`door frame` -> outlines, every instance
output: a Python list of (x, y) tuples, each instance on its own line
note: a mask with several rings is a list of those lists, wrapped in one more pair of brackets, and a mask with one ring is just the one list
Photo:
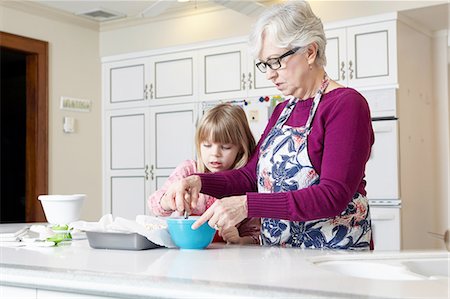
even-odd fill
[(25, 196), (26, 203), (25, 222), (45, 222), (45, 217), (40, 203), (37, 198), (39, 194), (48, 194), (48, 42), (21, 36), (0, 31), (0, 46), (12, 50), (24, 53), (26, 56), (26, 107), (27, 111), (26, 116), (26, 172), (25, 176), (26, 184)]

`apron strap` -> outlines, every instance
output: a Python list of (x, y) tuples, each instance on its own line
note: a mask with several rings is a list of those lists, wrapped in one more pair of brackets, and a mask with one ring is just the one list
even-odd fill
[[(311, 124), (322, 96), (329, 83), (329, 78), (325, 72), (322, 83), (315, 96), (310, 110), (308, 119), (305, 126), (307, 134), (309, 134)], [(293, 97), (289, 101), (285, 108), (283, 110), (275, 125), (276, 128), (281, 128), (287, 120), (292, 112), (296, 104), (300, 99)]]

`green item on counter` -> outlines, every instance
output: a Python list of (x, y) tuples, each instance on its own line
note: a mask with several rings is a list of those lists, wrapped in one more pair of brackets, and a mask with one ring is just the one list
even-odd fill
[(59, 233), (47, 238), (46, 240), (49, 241), (51, 241), (54, 242), (57, 246), (60, 242), (64, 241), (68, 241), (72, 240), (72, 237), (70, 233)]
[(69, 226), (67, 225), (55, 225), (50, 228), (53, 230), (58, 230), (65, 231), (69, 230)]

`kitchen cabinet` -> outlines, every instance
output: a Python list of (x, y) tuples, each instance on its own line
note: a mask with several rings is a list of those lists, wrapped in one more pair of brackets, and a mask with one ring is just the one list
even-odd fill
[(149, 108), (135, 108), (133, 109), (123, 109), (107, 111), (105, 117), (105, 167), (104, 179), (105, 189), (104, 214), (111, 213), (115, 216), (120, 216), (125, 218), (134, 219), (136, 215), (145, 213), (145, 200), (149, 194), (151, 189), (149, 180), (149, 176), (151, 171), (149, 167), (150, 153), (149, 133), (150, 125), (150, 115)]
[(150, 58), (152, 69), (152, 79), (148, 81), (147, 97), (150, 99), (150, 105), (157, 105), (197, 101), (197, 72), (197, 57), (195, 51), (183, 51), (174, 53), (153, 56)]
[(272, 95), (280, 94), (274, 86), (272, 82), (266, 79), (265, 75), (257, 70), (254, 59), (248, 54), (248, 47), (246, 43), (237, 43), (235, 44), (206, 48), (199, 51), (200, 72), (199, 74), (200, 80), (199, 84), (201, 99), (204, 101), (212, 100), (235, 99), (244, 99), (248, 97)]
[(345, 86), (361, 88), (366, 88), (387, 85), (393, 85), (397, 84), (397, 49), (396, 45), (397, 41), (396, 20), (388, 21), (330, 29), (325, 31), (327, 42), (326, 52), (327, 62), (326, 70), (330, 78)]
[(132, 59), (104, 64), (102, 73), (103, 77), (103, 101), (105, 109), (122, 108), (130, 108), (142, 106), (146, 104), (148, 89), (151, 87), (146, 84), (149, 80), (150, 71), (149, 70), (151, 66), (148, 60), (141, 58), (139, 59)]
[(163, 184), (165, 180), (180, 162), (187, 159), (194, 159), (195, 154), (194, 145), (195, 124), (197, 119), (197, 103), (157, 106), (140, 108), (111, 110), (106, 112), (105, 146), (107, 150), (105, 154), (105, 190), (104, 213), (112, 213), (114, 217), (120, 216), (129, 219), (134, 219), (136, 215), (145, 214), (147, 210), (146, 203), (147, 197)]
[(149, 135), (151, 147), (150, 154), (151, 168), (150, 180), (151, 184), (150, 188), (152, 192), (162, 187), (165, 181), (177, 166), (183, 161), (189, 159), (195, 159), (195, 128), (198, 116), (198, 103), (191, 103), (189, 104), (184, 104), (161, 106), (153, 107), (150, 111), (150, 120), (151, 126)]
[(374, 245), (374, 250), (379, 251), (395, 251), (400, 250), (401, 246), (401, 241), (400, 237), (401, 233), (401, 210), (398, 206), (394, 206), (372, 205), (370, 209), (372, 224), (372, 234)]
[(115, 109), (141, 107), (150, 105), (154, 105), (175, 103), (181, 101), (192, 101), (196, 99), (197, 93), (197, 63), (196, 56), (194, 52), (187, 51), (185, 52), (142, 57), (137, 59), (129, 59), (108, 63), (103, 66), (103, 85), (104, 103), (106, 109)]

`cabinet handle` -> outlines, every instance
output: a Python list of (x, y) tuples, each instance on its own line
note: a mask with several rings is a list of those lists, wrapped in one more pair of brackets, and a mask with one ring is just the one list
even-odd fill
[(148, 88), (148, 84), (145, 84), (144, 89), (144, 99), (147, 100), (148, 100), (148, 90), (147, 92)]
[(154, 180), (154, 174), (153, 169), (154, 171), (154, 165), (152, 165), (150, 166), (150, 170), (149, 172), (149, 168), (147, 164), (145, 167), (145, 178), (147, 181), (149, 177), (149, 173), (150, 171), (150, 176), (151, 180)]
[(150, 95), (150, 99), (153, 99), (153, 85), (154, 84), (150, 83), (149, 91)]
[(242, 74), (242, 81), (241, 79), (242, 85), (242, 90), (245, 90), (246, 88), (245, 74)]
[(353, 79), (353, 72), (354, 72), (352, 68), (353, 64), (351, 60), (349, 62), (349, 79)]
[(250, 71), (248, 74), (248, 80), (247, 81), (249, 85), (249, 89), (252, 89), (252, 76)]
[(342, 60), (341, 65), (341, 69), (340, 67), (341, 75), (342, 80), (345, 80), (345, 64)]

